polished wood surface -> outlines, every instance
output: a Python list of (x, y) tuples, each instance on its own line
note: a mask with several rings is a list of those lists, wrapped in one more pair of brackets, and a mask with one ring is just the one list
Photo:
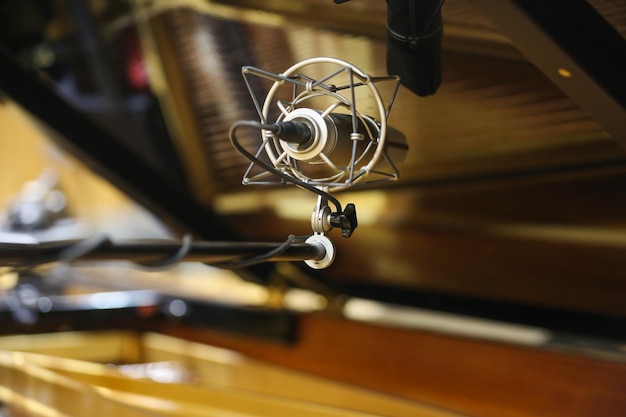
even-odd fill
[(330, 316), (315, 315), (301, 317), (300, 340), (293, 346), (276, 345), (224, 334), (171, 327), (161, 329), (166, 333), (239, 351), (249, 356), (313, 374), (472, 415), (488, 417), (559, 416), (622, 416), (626, 406), (626, 364), (613, 362), (554, 351), (547, 351), (445, 336), (432, 333), (409, 331), (359, 324)]
[[(371, 417), (375, 415), (393, 417), (461, 417), (461, 415), (442, 409), (280, 367), (250, 358), (237, 352), (157, 334), (116, 331), (92, 332), (63, 332), (24, 336), (0, 336), (0, 368), (4, 373), (4, 390), (0, 389), (0, 400), (27, 391), (29, 385), (37, 385), (39, 389), (36, 393), (31, 391), (31, 401), (49, 407), (68, 399), (67, 384), (79, 392), (83, 392), (96, 404), (110, 408), (115, 407), (126, 417), (125, 408), (153, 410), (159, 415), (186, 416), (221, 416), (236, 412), (238, 416), (258, 416)], [(60, 406), (57, 411), (72, 411), (71, 416), (82, 417), (86, 411)], [(19, 371), (20, 364), (27, 364), (26, 369)]]
[[(626, 174), (620, 169), (582, 173), (571, 172), (527, 177), (431, 186), (408, 186), (340, 195), (342, 201), (355, 203), (361, 222), (350, 239), (344, 239), (334, 232), (329, 235), (337, 246), (337, 259), (330, 269), (312, 275), (331, 283), (364, 283), (399, 289), (481, 298), (525, 305), (626, 317), (626, 283), (623, 272), (626, 268), (624, 214)], [(226, 215), (234, 225), (253, 239), (283, 240), (288, 233), (305, 234), (309, 231), (307, 202), (313, 208), (314, 198), (302, 191), (282, 194), (276, 192), (260, 207)]]

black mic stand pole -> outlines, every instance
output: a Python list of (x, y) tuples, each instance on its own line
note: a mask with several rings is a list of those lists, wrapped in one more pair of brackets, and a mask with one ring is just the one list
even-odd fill
[(82, 240), (20, 244), (14, 243), (0, 243), (0, 266), (20, 268), (32, 267), (54, 262), (123, 260), (132, 262), (140, 266), (159, 268), (173, 266), (180, 262), (201, 262), (213, 266), (231, 269), (243, 268), (260, 262), (293, 261), (319, 261), (325, 257), (327, 250), (323, 245), (315, 243), (306, 243), (292, 236), (286, 241), (281, 243), (261, 242), (233, 242), (193, 241), (186, 236), (182, 241), (174, 240), (145, 240), (114, 242), (104, 235), (98, 235)]

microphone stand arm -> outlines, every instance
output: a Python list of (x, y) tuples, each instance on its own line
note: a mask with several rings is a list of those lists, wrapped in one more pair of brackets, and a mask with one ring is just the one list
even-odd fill
[(201, 241), (193, 242), (188, 235), (181, 240), (145, 240), (114, 242), (105, 235), (97, 235), (81, 240), (35, 243), (0, 243), (0, 267), (29, 268), (56, 262), (125, 260), (147, 268), (165, 268), (174, 266), (180, 262), (201, 262), (216, 267), (228, 269), (239, 269), (263, 262), (294, 261), (317, 262), (323, 260), (327, 255), (327, 248), (325, 244), (314, 239), (305, 241), (292, 235), (283, 243), (261, 242), (217, 242)]

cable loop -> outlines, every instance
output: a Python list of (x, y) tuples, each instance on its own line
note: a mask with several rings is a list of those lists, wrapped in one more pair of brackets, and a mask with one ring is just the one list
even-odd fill
[(237, 137), (237, 130), (242, 127), (271, 130), (276, 129), (276, 124), (264, 124), (259, 122), (248, 120), (239, 120), (232, 125), (229, 131), (229, 138), (231, 143), (236, 150), (254, 164), (277, 176), (286, 182), (294, 184), (323, 197), (332, 203), (335, 207), (337, 212), (342, 212), (341, 204), (337, 198), (319, 188), (307, 183), (303, 180), (292, 176), (274, 167), (260, 159), (248, 151), (242, 146)]
[(284, 242), (278, 247), (264, 254), (242, 259), (217, 263), (210, 263), (208, 265), (222, 269), (239, 269), (249, 267), (266, 261), (271, 258), (282, 254), (293, 244), (303, 238), (292, 235), (289, 235), (286, 241)]
[(173, 267), (180, 263), (183, 258), (189, 253), (192, 247), (193, 241), (193, 237), (189, 234), (185, 234), (181, 240), (181, 245), (178, 249), (177, 252), (170, 256), (157, 261), (149, 262), (136, 263), (138, 266), (149, 269), (168, 269)]

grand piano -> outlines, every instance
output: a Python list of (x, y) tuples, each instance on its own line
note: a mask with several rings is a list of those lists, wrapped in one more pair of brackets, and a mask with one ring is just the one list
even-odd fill
[[(415, 1), (406, 14), (401, 2), (306, 0), (70, 1), (55, 3), (0, 1), (0, 158), (3, 177), (0, 192), (7, 203), (0, 233), (1, 283), (0, 400), (8, 412), (42, 415), (44, 409), (77, 416), (89, 409), (65, 408), (71, 396), (84, 395), (86, 406), (131, 415), (224, 415), (321, 415), (622, 416), (626, 411), (626, 218), (622, 204), (626, 204), (626, 5), (614, 0), (486, 1), (481, 0)], [(338, 58), (373, 76), (400, 75), (400, 90), (381, 86), (382, 96), (394, 98), (386, 123), (406, 138), (408, 152), (396, 165), (399, 179), (339, 189), (332, 197), (356, 206), (359, 224), (348, 239), (337, 229), (328, 232), (335, 254), (330, 265), (319, 268), (303, 262), (311, 249), (300, 241), (275, 257), (288, 235), (309, 235), (317, 195), (289, 184), (242, 185), (250, 163), (228, 140), (233, 122), (260, 118), (250, 93), (268, 94), (267, 78), (251, 86), (240, 69), (253, 66), (278, 77), (294, 65), (318, 57)], [(39, 222), (18, 221), (15, 214), (32, 206), (35, 177), (48, 196), (63, 193), (65, 208)], [(417, 50), (394, 43), (394, 24), (401, 20), (418, 26)], [(152, 372), (157, 363), (179, 378), (164, 388)], [(79, 252), (68, 258), (46, 258), (52, 249), (74, 249), (77, 241)], [(247, 135), (241, 141), (250, 149), (261, 144), (261, 136)], [(265, 260), (233, 266), (233, 260), (261, 259)], [(177, 411), (166, 408), (177, 402), (188, 404)], [(223, 356), (241, 358), (224, 366)]]

